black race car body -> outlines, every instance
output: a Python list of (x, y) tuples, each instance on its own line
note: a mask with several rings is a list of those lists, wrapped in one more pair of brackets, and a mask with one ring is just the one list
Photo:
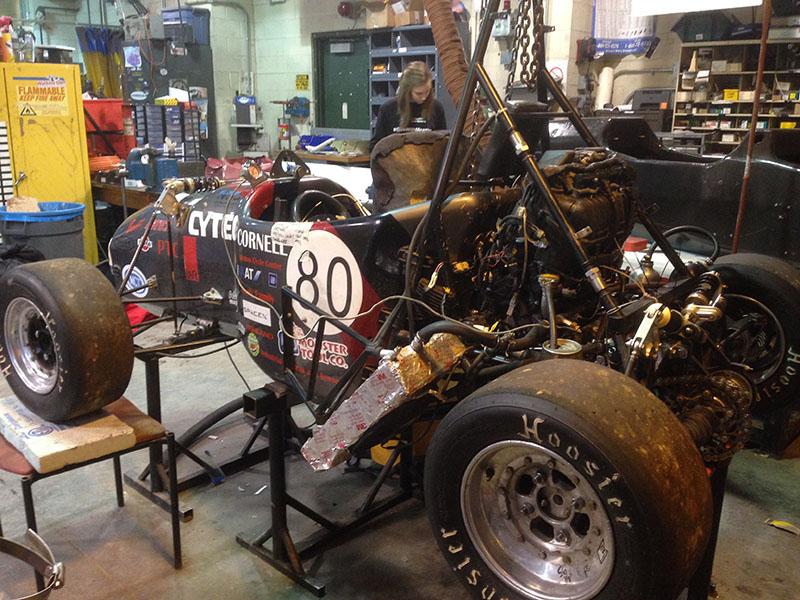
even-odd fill
[[(665, 228), (691, 223), (715, 232), (724, 250), (730, 250), (733, 238), (746, 159), (747, 137), (725, 157), (693, 155), (664, 148), (644, 119), (635, 117), (587, 118), (587, 123), (604, 145), (622, 154), (636, 172), (639, 191), (644, 206), (649, 209), (655, 222)], [(797, 241), (800, 230), (800, 215), (796, 200), (800, 194), (800, 129), (758, 131), (754, 146), (748, 202), (741, 234), (740, 249), (782, 258), (796, 263), (800, 261), (800, 245)], [(570, 123), (552, 127), (553, 148), (573, 148), (584, 143)]]
[[(119, 227), (109, 246), (110, 262), (118, 281), (126, 277), (130, 297), (158, 315), (173, 305), (152, 300), (179, 296), (181, 312), (217, 323), (222, 332), (241, 339), (258, 366), (273, 379), (283, 379), (284, 338), (277, 316), (285, 312), (281, 290), (286, 285), (310, 304), (341, 320), (366, 339), (377, 333), (380, 311), (365, 313), (381, 299), (403, 292), (403, 276), (399, 257), (428, 208), (428, 202), (379, 214), (312, 222), (272, 221), (284, 198), (289, 198), (289, 204), (306, 189), (345, 194), (337, 184), (319, 177), (269, 179), (254, 186), (239, 184), (199, 193), (184, 201), (190, 212), (177, 224), (167, 216), (157, 213), (148, 237), (142, 244), (142, 236), (155, 208), (148, 207), (133, 215)], [(474, 247), (468, 242), (510, 208), (510, 202), (488, 192), (458, 194), (449, 199), (442, 212), (453, 262), (469, 259)], [(317, 392), (328, 392), (363, 349), (361, 341), (328, 323), (320, 352)], [(309, 373), (316, 339), (312, 335), (294, 343), (295, 373), (302, 379)], [(295, 301), (292, 327), (299, 339), (314, 327), (320, 313)], [(143, 248), (130, 274), (128, 268), (140, 243)], [(154, 277), (154, 286), (145, 285)]]

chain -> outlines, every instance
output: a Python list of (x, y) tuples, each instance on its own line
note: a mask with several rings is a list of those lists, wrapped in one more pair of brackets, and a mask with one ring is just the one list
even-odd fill
[(506, 87), (506, 101), (510, 98), (519, 62), (519, 73), (520, 79), (530, 91), (536, 84), (542, 45), (542, 37), (544, 33), (544, 8), (542, 0), (520, 0), (516, 14), (514, 40), (512, 48), (512, 57)]

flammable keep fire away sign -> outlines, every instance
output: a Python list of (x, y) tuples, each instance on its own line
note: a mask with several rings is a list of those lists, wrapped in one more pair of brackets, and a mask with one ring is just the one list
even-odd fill
[(53, 76), (44, 76), (42, 77), (14, 77), (13, 82), (16, 92), (18, 115), (23, 116), (67, 116), (69, 112), (67, 100), (67, 86), (66, 81), (63, 77)]

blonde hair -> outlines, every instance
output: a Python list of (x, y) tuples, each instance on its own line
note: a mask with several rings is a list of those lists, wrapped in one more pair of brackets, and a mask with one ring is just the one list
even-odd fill
[[(399, 118), (399, 128), (405, 128), (409, 127), (411, 120), (411, 107), (412, 99), (411, 97), (413, 89), (432, 82), (433, 80), (433, 75), (430, 69), (425, 62), (419, 61), (415, 61), (408, 64), (404, 70), (401, 76), (398, 88), (397, 97)], [(434, 95), (431, 88), (431, 93), (422, 105), (421, 114), (426, 121), (430, 119), (433, 109)]]

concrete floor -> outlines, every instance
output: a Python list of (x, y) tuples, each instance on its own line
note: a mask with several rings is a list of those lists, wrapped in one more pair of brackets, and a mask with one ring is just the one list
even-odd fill
[[(202, 487), (182, 493), (181, 502), (194, 508), (194, 521), (183, 525), (184, 569), (172, 570), (169, 516), (132, 491), (126, 491), (126, 508), (115, 507), (111, 462), (95, 465), (36, 483), (34, 490), (40, 532), (66, 567), (66, 586), (52, 596), (56, 600), (195, 598), (268, 598), (278, 600), (307, 599), (312, 597), (236, 544), (234, 536), (241, 531), (254, 535), (268, 526), (268, 490), (255, 494), (267, 481), (266, 464), (228, 478), (222, 485)], [(763, 524), (770, 517), (800, 524), (800, 460), (779, 461), (749, 451), (740, 453), (732, 465), (715, 568), (715, 580), (722, 600), (798, 600), (800, 593), (800, 537)], [(310, 567), (316, 578), (328, 585), (328, 599), (341, 600), (461, 599), (467, 597), (436, 548), (421, 503), (413, 499), (378, 519), (359, 536), (327, 552)], [(193, 360), (162, 360), (163, 420), (168, 427), (179, 433), (205, 413), (242, 393), (244, 387), (224, 353)], [(302, 500), (324, 513), (346, 520), (371, 480), (365, 473), (346, 474), (341, 470), (315, 475), (301, 459), (292, 459), (289, 468), (290, 489)], [(25, 530), (18, 478), (0, 472), (0, 516), (7, 536), (18, 537)], [(0, 599), (19, 597), (34, 590), (30, 569), (0, 557)], [(217, 439), (204, 439), (199, 450), (220, 458), (250, 431), (237, 415), (212, 432)], [(260, 385), (265, 379), (239, 346), (232, 355), (251, 385)], [(143, 409), (145, 404), (143, 367), (137, 363), (127, 396)], [(290, 524), (298, 528), (299, 538), (315, 531), (308, 521), (291, 512)], [(123, 469), (141, 468), (146, 460), (145, 452), (123, 457)], [(6, 383), (1, 381), (0, 397), (9, 393)], [(181, 461), (184, 471), (192, 466)]]

